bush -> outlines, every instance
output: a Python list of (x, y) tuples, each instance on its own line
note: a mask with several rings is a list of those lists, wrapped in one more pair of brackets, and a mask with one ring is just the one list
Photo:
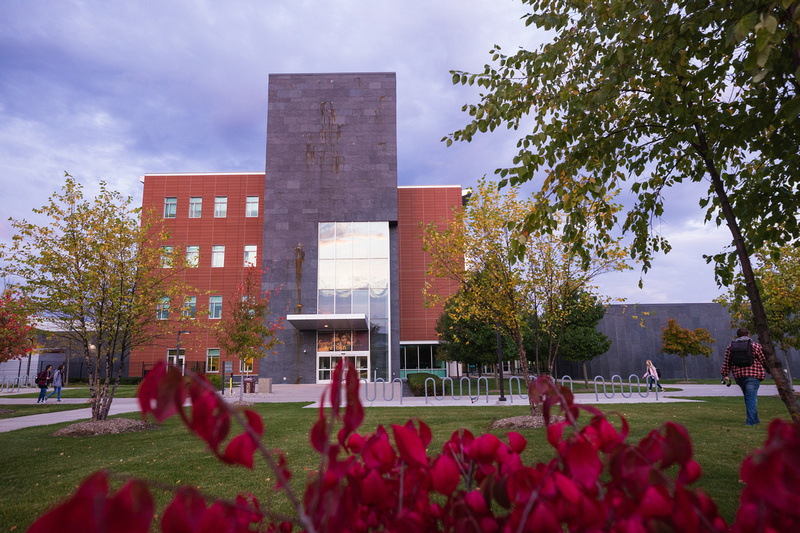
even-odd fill
[(205, 374), (204, 376), (209, 383), (217, 390), (222, 390), (222, 379), (221, 375), (217, 374)]
[[(438, 376), (428, 373), (410, 373), (412, 374), (407, 374), (408, 384), (411, 391), (414, 396), (425, 396), (426, 379), (433, 378), (435, 385), (435, 393), (441, 395), (442, 393), (442, 379)], [(434, 388), (429, 381), (427, 385), (428, 391), (428, 396), (434, 396)]]
[[(627, 443), (628, 427), (624, 416), (618, 429), (596, 407), (576, 405), (569, 390), (541, 377), (528, 388), (533, 401), (542, 411), (554, 457), (550, 462), (526, 466), (520, 458), (528, 443), (520, 433), (509, 432), (503, 440), (492, 434), (475, 435), (465, 430), (456, 430), (440, 451), (428, 450), (432, 437), (430, 428), (419, 420), (358, 434), (364, 415), (356, 369), (339, 364), (331, 380), (338, 385), (346, 372), (345, 387), (333, 386), (328, 391), (327, 405), (310, 431), (310, 441), (320, 458), (320, 465), (306, 483), (304, 495), (293, 491), (285, 454), (267, 449), (262, 440), (264, 426), (260, 415), (250, 410), (238, 411), (224, 401), (202, 377), (195, 376), (187, 389), (179, 371), (160, 364), (149, 373), (138, 392), (142, 412), (162, 421), (177, 414), (219, 460), (253, 469), (256, 451), (267, 462), (274, 476), (274, 489), (284, 491), (295, 511), (292, 516), (274, 514), (269, 507), (269, 495), (261, 502), (252, 494), (241, 495), (234, 501), (217, 500), (192, 487), (175, 487), (173, 499), (160, 514), (160, 526), (164, 532), (205, 531), (249, 532), (254, 530), (285, 533), (296, 531), (448, 531), (635, 532), (662, 531), (736, 533), (755, 531), (800, 531), (800, 508), (797, 504), (796, 481), (800, 475), (800, 426), (778, 419), (771, 423), (766, 445), (745, 460), (740, 474), (745, 485), (735, 523), (729, 529), (711, 498), (692, 486), (701, 476), (701, 467), (693, 458), (690, 436), (680, 424), (668, 421), (635, 444)], [(87, 478), (67, 501), (45, 514), (31, 526), (28, 533), (47, 533), (58, 530), (152, 532), (156, 507), (152, 492), (162, 493), (165, 487), (134, 478), (113, 494), (109, 492), (109, 473), (102, 471)], [(243, 427), (243, 432), (228, 439), (233, 420)], [(552, 421), (551, 411), (559, 410), (563, 421)], [(576, 422), (583, 412), (591, 417), (585, 424)], [(183, 408), (190, 397), (192, 407)]]

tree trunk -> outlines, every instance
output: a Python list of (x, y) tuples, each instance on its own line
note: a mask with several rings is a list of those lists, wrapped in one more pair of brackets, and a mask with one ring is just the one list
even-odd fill
[(583, 371), (586, 389), (587, 388), (588, 390), (589, 386), (588, 375), (587, 370), (586, 361), (584, 361), (582, 367), (583, 365)]
[(696, 129), (698, 133), (701, 149), (700, 153), (704, 160), (711, 179), (724, 216), (732, 235), (743, 276), (759, 341), (766, 359), (768, 368), (775, 382), (780, 396), (791, 416), (793, 421), (800, 422), (800, 405), (784, 372), (780, 361), (776, 354), (774, 346), (769, 332), (767, 319), (746, 245), (720, 176), (713, 161), (707, 155), (707, 147), (704, 134), (698, 125)]
[[(685, 355), (681, 356), (681, 360), (682, 359), (686, 382), (690, 381), (689, 380), (687, 367), (686, 360), (687, 355)], [(656, 378), (655, 378), (656, 380), (658, 379)]]
[(534, 395), (530, 394), (531, 375), (530, 375), (527, 357), (524, 347), (521, 333), (518, 327), (512, 334), (517, 347), (520, 365), (526, 385), (526, 388), (528, 392), (528, 396), (531, 414), (534, 415), (538, 414), (538, 410), (534, 403)]

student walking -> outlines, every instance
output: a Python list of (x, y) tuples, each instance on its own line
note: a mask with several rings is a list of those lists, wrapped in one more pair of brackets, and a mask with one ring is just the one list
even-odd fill
[(54, 389), (49, 395), (45, 396), (45, 400), (51, 397), (52, 395), (57, 393), (57, 403), (61, 403), (61, 392), (64, 380), (64, 376), (63, 372), (64, 364), (58, 366), (58, 368), (54, 374), (52, 380), (52, 382)]
[(42, 372), (40, 372), (37, 378), (37, 384), (40, 389), (39, 399), (38, 397), (37, 403), (46, 403), (46, 394), (49, 382), (50, 382), (50, 370), (52, 369), (52, 365), (48, 365)]
[(656, 367), (653, 364), (651, 360), (646, 360), (646, 372), (643, 377), (647, 380), (648, 391), (652, 390), (653, 383), (657, 387), (660, 392), (663, 392), (664, 388), (660, 385), (658, 371)]
[(725, 384), (730, 384), (730, 373), (743, 392), (746, 410), (746, 425), (755, 425), (760, 423), (757, 411), (757, 395), (760, 383), (765, 377), (765, 371), (767, 364), (760, 344), (752, 341), (749, 336), (749, 330), (740, 327), (737, 331), (737, 338), (727, 347), (721, 372)]

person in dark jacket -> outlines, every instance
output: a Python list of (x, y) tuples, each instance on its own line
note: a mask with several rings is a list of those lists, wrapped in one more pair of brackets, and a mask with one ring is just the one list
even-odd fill
[(40, 389), (39, 399), (38, 397), (37, 403), (46, 403), (46, 394), (49, 382), (51, 378), (50, 376), (50, 372), (52, 368), (52, 365), (48, 365), (42, 372), (40, 372), (37, 378), (37, 385)]

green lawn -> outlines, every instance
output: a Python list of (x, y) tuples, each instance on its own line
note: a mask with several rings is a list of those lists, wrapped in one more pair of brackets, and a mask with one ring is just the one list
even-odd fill
[[(87, 474), (102, 468), (122, 474), (139, 476), (172, 485), (192, 485), (219, 497), (233, 497), (240, 491), (252, 492), (264, 500), (270, 496), (274, 478), (261, 461), (253, 471), (221, 465), (206, 452), (202, 443), (185, 429), (177, 419), (170, 419), (161, 429), (151, 432), (78, 438), (53, 437), (51, 433), (67, 424), (26, 429), (0, 434), (0, 531), (24, 531), (36, 517), (71, 492)], [(692, 435), (696, 457), (705, 472), (699, 484), (717, 501), (725, 518), (730, 521), (734, 515), (741, 486), (738, 482), (739, 463), (751, 450), (764, 443), (768, 423), (753, 428), (744, 426), (744, 407), (741, 398), (711, 398), (704, 402), (687, 404), (661, 403), (602, 406), (606, 412), (620, 411), (630, 422), (631, 439), (637, 440), (668, 419), (686, 425)], [(378, 424), (404, 423), (409, 418), (420, 417), (433, 429), (431, 453), (438, 451), (456, 428), (464, 427), (476, 433), (484, 431), (494, 418), (526, 414), (526, 407), (519, 405), (512, 407), (408, 407), (367, 409), (363, 432), (374, 429)], [(294, 475), (293, 484), (298, 488), (316, 467), (317, 460), (308, 443), (308, 432), (317, 415), (317, 409), (304, 409), (298, 404), (257, 404), (256, 409), (265, 419), (265, 441), (268, 447), (285, 449)], [(526, 461), (547, 461), (553, 457), (543, 429), (520, 431), (529, 439)], [(759, 409), (762, 420), (789, 416), (779, 399), (759, 398)], [(273, 496), (273, 506), (286, 511), (285, 504), (280, 496)], [(169, 494), (158, 490), (157, 498), (161, 506), (169, 500)]]
[(0, 419), (14, 418), (24, 416), (81, 409), (90, 407), (90, 404), (59, 404), (54, 401), (49, 401), (43, 404), (27, 405), (11, 404), (0, 404), (0, 411), (11, 411), (9, 412), (0, 412)]
[[(61, 398), (90, 398), (90, 392), (88, 385), (77, 385), (62, 389)], [(121, 385), (116, 388), (114, 398), (130, 398), (135, 397), (138, 386), (134, 385)], [(38, 398), (40, 390), (37, 388), (31, 388), (29, 389), (22, 389), (24, 393), (5, 396), (3, 397), (18, 398)], [(53, 391), (52, 387), (48, 389), (48, 394)], [(55, 395), (47, 401), (54, 401)]]

